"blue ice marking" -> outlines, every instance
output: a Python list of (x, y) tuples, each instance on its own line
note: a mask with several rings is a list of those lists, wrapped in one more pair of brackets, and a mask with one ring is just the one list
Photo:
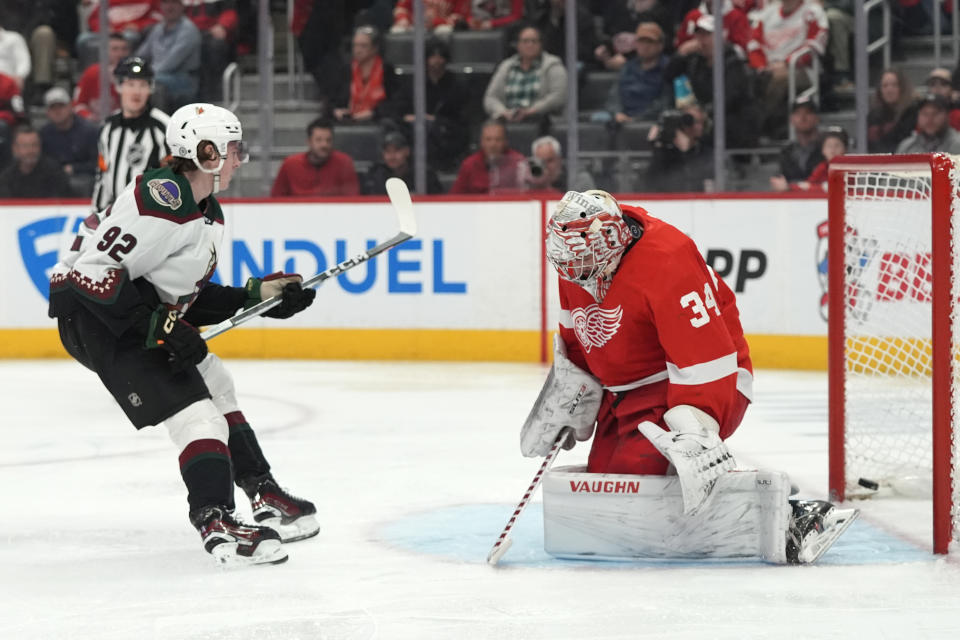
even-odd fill
[[(442, 507), (433, 510), (411, 513), (381, 526), (375, 535), (379, 541), (408, 551), (466, 563), (484, 563), (488, 552), (512, 514), (513, 506), (498, 504), (468, 504)], [(541, 503), (531, 503), (511, 531), (512, 546), (500, 562), (502, 566), (541, 568), (579, 568), (602, 569), (701, 567), (710, 566), (740, 566), (764, 564), (754, 559), (688, 559), (666, 560), (648, 559), (625, 561), (565, 560), (551, 557), (543, 550), (543, 519)], [(896, 538), (879, 528), (862, 520), (857, 520), (819, 561), (818, 565), (868, 565), (934, 561), (934, 556), (929, 551)]]

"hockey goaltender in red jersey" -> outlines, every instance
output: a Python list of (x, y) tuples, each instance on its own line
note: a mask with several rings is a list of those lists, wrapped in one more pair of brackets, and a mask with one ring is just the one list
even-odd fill
[(808, 563), (817, 560), (856, 517), (856, 510), (835, 508), (827, 502), (792, 500), (789, 478), (781, 472), (735, 470), (734, 458), (724, 442), (738, 427), (752, 398), (752, 365), (733, 292), (705, 262), (692, 239), (639, 207), (622, 206), (605, 191), (567, 192), (547, 224), (547, 258), (559, 273), (560, 326), (555, 345), (554, 365), (521, 434), (521, 449), (525, 456), (544, 456), (563, 432), (565, 449), (594, 436), (586, 468), (562, 468), (550, 472), (544, 481), (545, 544), (548, 552), (563, 557), (758, 557), (774, 563)]
[[(277, 485), (253, 430), (239, 407), (233, 383), (221, 360), (209, 351), (195, 327), (217, 323), (263, 300), (281, 295), (281, 302), (264, 315), (285, 319), (311, 305), (316, 291), (301, 288), (299, 274), (277, 274), (248, 280), (245, 287), (222, 286), (211, 283), (224, 230), (224, 214), (214, 194), (229, 187), (232, 176), (245, 160), (240, 123), (231, 111), (209, 104), (190, 104), (174, 112), (164, 133), (173, 157), (170, 167), (147, 171), (123, 189), (111, 206), (86, 218), (71, 248), (54, 268), (50, 286), (50, 317), (57, 317), (62, 344), (74, 358), (97, 374), (136, 428), (164, 424), (179, 453), (180, 472), (187, 489), (190, 521), (200, 533), (204, 549), (224, 565), (278, 563), (288, 559), (283, 544), (318, 534), (314, 504), (291, 495)], [(234, 483), (244, 490), (251, 503), (255, 524), (244, 524), (234, 516)]]

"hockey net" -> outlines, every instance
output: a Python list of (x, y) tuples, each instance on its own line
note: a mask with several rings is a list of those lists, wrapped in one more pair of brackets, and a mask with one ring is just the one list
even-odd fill
[(933, 500), (933, 549), (944, 554), (960, 538), (960, 468), (958, 416), (958, 340), (960, 336), (960, 284), (959, 215), (954, 215), (960, 195), (960, 158), (936, 154), (905, 156), (850, 156), (831, 163), (829, 251), (830, 486), (832, 498), (893, 494), (928, 497)]

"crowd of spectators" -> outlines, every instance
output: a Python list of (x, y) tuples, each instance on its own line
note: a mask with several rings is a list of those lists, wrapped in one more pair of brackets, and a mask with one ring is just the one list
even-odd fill
[[(714, 171), (712, 143), (713, 67), (724, 65), (726, 142), (735, 164), (753, 148), (781, 148), (779, 173), (770, 180), (771, 190), (822, 189), (825, 168), (837, 151), (851, 146), (847, 132), (819, 125), (822, 111), (832, 108), (837, 92), (850, 91), (854, 0), (725, 0), (722, 17), (712, 15), (712, 0), (579, 0), (575, 16), (566, 14), (565, 0), (424, 0), (429, 39), (425, 46), (427, 192), (482, 193), (565, 190), (568, 182), (564, 153), (568, 85), (576, 85), (592, 106), (577, 113), (580, 121), (600, 128), (612, 148), (629, 153), (619, 135), (632, 125), (646, 126), (643, 138), (630, 143), (643, 150), (644, 163), (634, 167), (638, 188), (661, 191), (709, 191)], [(155, 119), (191, 101), (222, 101), (222, 70), (240, 55), (256, 53), (253, 0), (4, 0), (0, 19), (0, 194), (88, 196), (106, 167), (104, 127), (130, 125), (121, 104), (115, 69), (134, 55), (152, 70), (145, 111)], [(413, 184), (414, 97), (409, 60), (392, 59), (384, 39), (402, 37), (412, 30), (413, 0), (295, 0), (289, 28), (317, 90), (303, 107), (314, 111), (303, 151), (285, 157), (270, 189), (273, 196), (347, 196), (383, 193), (383, 181), (395, 175)], [(867, 117), (870, 152), (960, 152), (960, 69), (935, 68), (918, 91), (896, 66), (880, 74)], [(451, 41), (466, 31), (496, 35), (507, 46), (498, 62), (477, 73), (451, 64)], [(890, 0), (895, 18), (894, 35), (929, 33), (934, 3)], [(359, 124), (376, 130), (378, 156), (358, 161), (337, 145), (337, 131)], [(565, 41), (567, 19), (577, 21), (576, 77), (568, 77)], [(113, 153), (135, 167), (144, 150), (139, 142), (122, 143)], [(582, 189), (602, 185), (579, 163), (572, 184)], [(798, 101), (787, 101), (789, 70), (795, 66)], [(598, 96), (584, 94), (590, 78), (607, 78)], [(723, 31), (722, 59), (714, 59), (714, 31)], [(605, 182), (609, 165), (597, 162), (588, 166)], [(510, 148), (515, 126), (532, 133)], [(100, 69), (99, 50), (107, 39), (107, 69)], [(101, 75), (108, 77), (109, 96), (100, 96)], [(100, 25), (100, 2), (106, 2), (107, 25)]]

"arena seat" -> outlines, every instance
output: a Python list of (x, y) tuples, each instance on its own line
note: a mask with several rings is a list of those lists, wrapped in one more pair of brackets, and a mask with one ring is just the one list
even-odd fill
[(651, 143), (647, 138), (651, 128), (654, 124), (653, 122), (637, 121), (623, 123), (613, 134), (613, 142), (616, 149), (626, 151), (644, 151), (649, 150), (653, 147)]
[[(578, 146), (580, 152), (609, 151), (612, 147), (609, 133), (606, 123), (578, 122)], [(564, 149), (566, 148), (568, 127), (565, 123), (552, 126), (551, 134), (558, 139)]]
[(380, 146), (382, 138), (380, 128), (375, 125), (355, 124), (351, 125), (338, 125), (334, 132), (334, 148), (351, 156), (356, 163), (363, 162), (378, 162), (381, 158), (381, 151)]
[(587, 72), (583, 85), (579, 89), (579, 111), (584, 112), (603, 110), (611, 87), (616, 84), (619, 74), (616, 72)]
[(492, 30), (488, 31), (457, 31), (452, 34), (450, 43), (451, 55), (451, 63), (474, 66), (481, 65), (490, 65), (495, 66), (506, 57), (506, 41), (505, 32), (501, 30)]
[(413, 66), (413, 41), (414, 43), (413, 33), (409, 32), (401, 33), (389, 33), (384, 36), (382, 54), (384, 59), (397, 67), (402, 67), (404, 68)]
[(536, 138), (540, 137), (542, 128), (540, 122), (511, 122), (506, 124), (507, 138), (509, 147), (527, 156), (531, 154), (531, 144)]

